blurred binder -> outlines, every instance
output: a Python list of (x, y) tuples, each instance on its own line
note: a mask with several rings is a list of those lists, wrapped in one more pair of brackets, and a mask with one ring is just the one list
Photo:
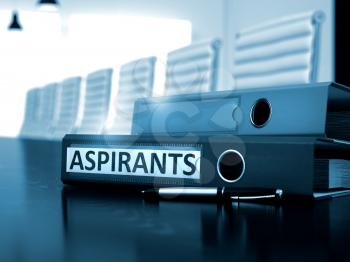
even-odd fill
[(173, 137), (165, 136), (106, 136), (66, 135), (63, 141), (62, 152), (62, 181), (67, 184), (87, 182), (135, 186), (143, 188), (156, 187), (169, 187), (174, 186), (244, 188), (278, 188), (283, 189), (287, 196), (299, 196), (317, 199), (327, 197), (338, 196), (350, 193), (349, 186), (350, 173), (348, 169), (350, 144), (340, 141), (310, 137), (243, 136), (239, 137), (230, 135)]
[(222, 91), (155, 98), (141, 99), (136, 102), (134, 112), (132, 134), (139, 135), (167, 134), (174, 135), (193, 133), (203, 135), (225, 133), (239, 135), (294, 135), (350, 139), (350, 88), (334, 83), (311, 83), (313, 84), (283, 86), (277, 87), (241, 90)]

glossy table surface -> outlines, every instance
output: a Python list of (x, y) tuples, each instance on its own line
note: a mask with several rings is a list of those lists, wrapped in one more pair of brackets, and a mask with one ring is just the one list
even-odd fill
[(162, 201), (158, 202), (146, 202), (138, 192), (130, 192), (113, 188), (100, 188), (64, 186), (60, 180), (60, 170), (61, 152), (60, 143), (56, 142), (0, 138), (0, 261), (182, 261), (202, 260), (210, 261), (350, 261), (350, 197), (319, 201), (314, 203), (289, 203), (280, 206), (246, 203), (221, 206), (213, 203)]

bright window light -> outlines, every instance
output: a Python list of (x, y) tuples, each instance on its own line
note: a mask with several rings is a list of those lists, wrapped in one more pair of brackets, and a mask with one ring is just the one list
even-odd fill
[[(154, 87), (154, 95), (161, 95), (163, 91), (165, 79), (165, 74), (166, 54), (170, 51), (187, 45), (191, 43), (192, 26), (190, 22), (182, 20), (142, 17), (138, 16), (106, 16), (82, 14), (71, 16), (68, 23), (69, 27), (66, 50), (64, 54), (70, 62), (65, 64), (65, 69), (76, 74), (83, 73), (84, 76), (95, 69), (107, 67), (113, 67), (115, 70), (112, 89), (112, 99), (116, 96), (118, 79), (118, 65), (140, 58), (148, 56), (157, 56), (158, 60), (156, 68)], [(110, 110), (106, 125), (107, 127), (112, 125), (115, 114), (112, 106)], [(83, 115), (81, 110), (78, 119)]]
[(82, 14), (71, 15), (64, 23), (64, 30), (62, 30), (62, 21), (58, 13), (29, 12), (19, 12), (19, 18), (24, 30), (20, 32), (13, 32), (7, 31), (7, 27), (13, 13), (9, 10), (0, 12), (0, 72), (1, 76), (0, 81), (0, 119), (1, 123), (0, 136), (16, 136), (21, 126), (24, 114), (25, 96), (27, 90), (34, 87), (40, 87), (48, 83), (62, 80), (67, 77), (79, 75), (84, 77), (90, 72), (107, 67), (115, 68), (112, 91), (112, 96), (116, 94), (118, 70), (120, 65), (132, 60), (147, 56), (158, 56), (155, 84), (155, 95), (161, 95), (164, 81), (166, 53), (191, 43), (192, 28), (190, 22), (184, 20), (155, 18), (136, 16), (113, 16)]
[(23, 31), (15, 32), (6, 30), (11, 19), (12, 10), (5, 11), (0, 11), (0, 37), (1, 41), (0, 46), (0, 119), (1, 125), (0, 132), (0, 136), (16, 136), (21, 126), (24, 113), (25, 99), (26, 91), (31, 88), (42, 85), (49, 82), (57, 80), (57, 74), (54, 61), (51, 58), (61, 34), (61, 20), (58, 14), (48, 14), (36, 12), (19, 11), (19, 21), (23, 27)]
[[(157, 56), (160, 70), (164, 69), (166, 61), (166, 53), (170, 51), (187, 45), (191, 43), (191, 36), (192, 32), (191, 23), (185, 20), (154, 18), (135, 16), (106, 16), (82, 14), (71, 16), (68, 23), (69, 29), (67, 38), (68, 42), (66, 55), (72, 58), (67, 69), (71, 72), (82, 71), (86, 74), (91, 71), (99, 67), (105, 67), (110, 66), (115, 67), (132, 60), (147, 56)], [(162, 87), (159, 83), (156, 87), (156, 94), (161, 92)], [(158, 78), (164, 75), (158, 71), (157, 75), (156, 83), (160, 82)]]

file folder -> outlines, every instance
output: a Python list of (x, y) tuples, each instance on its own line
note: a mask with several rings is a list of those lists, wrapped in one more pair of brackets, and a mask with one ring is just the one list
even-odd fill
[(347, 153), (350, 147), (346, 142), (321, 139), (316, 137), (276, 136), (238, 136), (222, 134), (221, 135), (203, 136), (189, 135), (180, 137), (158, 136), (103, 136), (81, 135), (65, 135), (62, 146), (62, 181), (67, 184), (92, 183), (111, 184), (123, 186), (132, 186), (144, 188), (175, 187), (213, 187), (238, 188), (277, 188), (282, 189), (286, 196), (298, 196), (315, 199), (348, 194), (350, 191), (337, 182), (341, 176), (349, 176), (349, 172), (344, 172), (339, 163), (346, 164), (349, 158)]
[(350, 140), (350, 88), (334, 83), (311, 83), (311, 84), (280, 86), (276, 87), (239, 90), (221, 91), (143, 99), (136, 101), (134, 112), (132, 134), (137, 135), (178, 135), (192, 133), (204, 135), (221, 133), (225, 133), (243, 136), (247, 135), (276, 136), (282, 135), (287, 136), (306, 136), (325, 137)]

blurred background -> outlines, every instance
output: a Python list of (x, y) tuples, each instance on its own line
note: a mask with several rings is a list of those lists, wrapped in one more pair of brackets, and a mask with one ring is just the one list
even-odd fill
[[(79, 96), (84, 96), (87, 84), (86, 80), (89, 73), (108, 68), (113, 70), (110, 87), (108, 112), (104, 114), (105, 126), (113, 126), (116, 118), (116, 96), (121, 96), (119, 89), (122, 85), (120, 79), (122, 66), (141, 58), (156, 57), (157, 61), (153, 72), (154, 80), (150, 96), (159, 96), (167, 93), (166, 89), (167, 63), (171, 58), (170, 53), (174, 50), (213, 39), (219, 39), (220, 51), (216, 60), (216, 69), (215, 86), (203, 91), (224, 90), (240, 88), (235, 80), (235, 63), (237, 34), (242, 30), (272, 20), (315, 11), (322, 11), (325, 17), (319, 37), (319, 55), (316, 81), (321, 82), (335, 80), (335, 46), (334, 42), (335, 26), (335, 1), (329, 0), (179, 0), (100, 0), (96, 1), (70, 0), (49, 1), (48, 9), (39, 3), (44, 1), (5, 0), (0, 3), (0, 136), (16, 136), (20, 133), (28, 116), (27, 122), (33, 122), (41, 112), (36, 112), (34, 117), (27, 112), (30, 106), (26, 100), (27, 92), (34, 88), (41, 88), (50, 83), (58, 83), (59, 87), (65, 79), (78, 76), (82, 78)], [(87, 112), (85, 100), (81, 98), (74, 103), (80, 103), (74, 125), (79, 126), (84, 120), (84, 112)], [(59, 122), (62, 106), (55, 105), (55, 112), (50, 116)], [(13, 26), (13, 22), (17, 22), (18, 26)]]

